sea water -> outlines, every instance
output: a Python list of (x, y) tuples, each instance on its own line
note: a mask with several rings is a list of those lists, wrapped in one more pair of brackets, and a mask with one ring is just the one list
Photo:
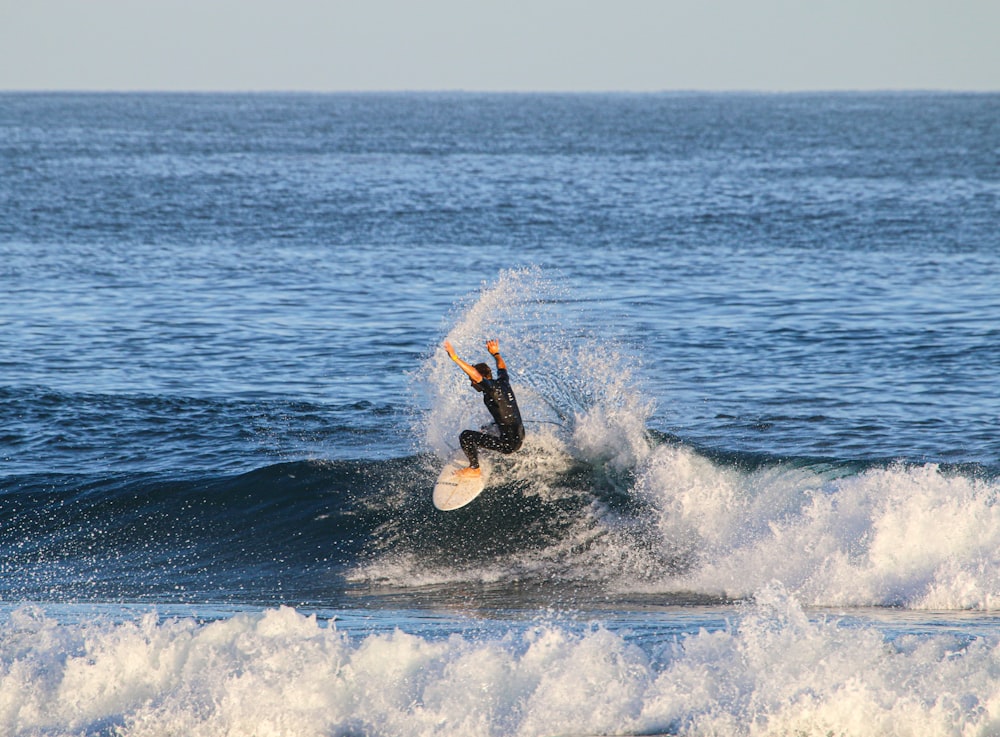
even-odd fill
[[(549, 95), (387, 94), (328, 95), (0, 94), (0, 735), (79, 735), (1000, 735), (1000, 392), (1000, 95), (848, 94)], [(523, 450), (495, 460), (495, 483), (468, 508), (441, 514), (429, 503), (433, 479), (463, 430), (489, 421), (479, 397), (439, 347), (447, 337), (467, 361), (486, 361), (485, 340), (498, 338), (528, 429)]]

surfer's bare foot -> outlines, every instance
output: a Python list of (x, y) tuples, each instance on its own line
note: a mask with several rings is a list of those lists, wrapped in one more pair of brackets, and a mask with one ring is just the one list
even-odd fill
[(468, 467), (457, 470), (454, 475), (460, 478), (479, 478), (481, 475), (481, 468), (476, 468)]

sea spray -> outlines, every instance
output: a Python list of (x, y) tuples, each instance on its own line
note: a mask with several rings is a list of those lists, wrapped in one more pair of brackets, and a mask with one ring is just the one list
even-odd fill
[[(538, 411), (521, 378), (528, 373), (528, 346), (532, 335), (544, 321), (537, 315), (551, 304), (550, 283), (541, 279), (540, 269), (534, 268), (502, 272), (493, 286), (483, 286), (476, 299), (463, 301), (447, 335), (459, 355), (471, 363), (487, 360), (485, 342), (490, 339), (496, 339), (507, 362), (523, 416), (534, 417)], [(470, 391), (468, 378), (458, 370), (438, 344), (430, 348), (430, 355), (413, 378), (416, 389), (424, 395), (427, 409), (419, 419), (417, 436), (424, 438), (424, 446), (443, 458), (457, 451), (457, 437), (463, 428), (477, 428), (491, 419)], [(545, 411), (546, 418), (551, 417), (551, 411)]]
[[(653, 402), (641, 392), (634, 368), (638, 362), (611, 335), (595, 335), (587, 325), (586, 318), (566, 286), (536, 266), (501, 271), (495, 281), (461, 304), (446, 335), (460, 355), (473, 364), (485, 356), (484, 341), (497, 338), (509, 369), (521, 411), (530, 432), (539, 433), (550, 430), (566, 444), (568, 452), (588, 460), (608, 461), (619, 468), (631, 468), (648, 450), (646, 423), (653, 410)], [(414, 378), (427, 403), (427, 411), (420, 419), (419, 428), (425, 447), (442, 457), (457, 450), (457, 435), (463, 428), (480, 426), (490, 418), (470, 393), (467, 379), (436, 345)]]
[[(642, 542), (644, 520), (635, 517), (630, 491), (633, 470), (649, 452), (651, 444), (646, 424), (654, 404), (642, 393), (635, 369), (638, 363), (613, 336), (593, 335), (567, 287), (537, 267), (506, 270), (457, 308), (446, 337), (467, 361), (487, 360), (483, 343), (493, 337), (499, 341), (528, 431), (523, 448), (511, 456), (494, 456), (496, 474), (486, 495), (454, 518), (465, 520), (455, 529), (438, 514), (422, 519), (418, 536), (402, 518), (388, 520), (376, 533), (380, 553), (357, 568), (350, 579), (392, 585), (535, 580), (592, 581), (660, 576), (670, 567), (656, 546)], [(414, 435), (424, 439), (420, 452), (432, 451), (430, 476), (442, 458), (455, 453), (460, 430), (479, 427), (490, 418), (464, 375), (436, 345), (413, 379), (428, 406), (417, 422)]]

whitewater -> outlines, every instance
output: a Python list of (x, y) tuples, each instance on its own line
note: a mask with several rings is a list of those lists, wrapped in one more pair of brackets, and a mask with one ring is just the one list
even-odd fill
[(283, 607), (202, 624), (188, 617), (160, 621), (150, 614), (126, 623), (100, 623), (78, 628), (62, 626), (34, 611), (20, 610), (6, 622), (1, 640), (6, 658), (16, 656), (17, 667), (4, 674), (2, 722), (9, 734), (237, 735), (440, 734), (993, 734), (998, 730), (998, 655), (995, 641), (950, 630), (893, 637), (870, 624), (812, 619), (779, 588), (771, 586), (727, 625), (644, 646), (606, 628), (530, 622), (505, 635), (418, 636), (401, 630), (353, 636), (331, 623)]

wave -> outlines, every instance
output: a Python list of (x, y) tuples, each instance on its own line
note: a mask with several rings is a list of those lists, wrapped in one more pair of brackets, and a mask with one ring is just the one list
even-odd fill
[(649, 456), (637, 478), (636, 491), (655, 511), (658, 535), (690, 552), (690, 565), (675, 582), (701, 592), (742, 598), (773, 581), (780, 581), (804, 603), (820, 606), (887, 606), (926, 609), (994, 609), (1000, 606), (1000, 576), (996, 574), (1000, 539), (1000, 482), (985, 469), (924, 464), (779, 461), (750, 469), (717, 464), (687, 448), (661, 446)]
[[(994, 468), (880, 460), (784, 458), (706, 449), (648, 429), (654, 409), (641, 387), (639, 360), (614, 341), (597, 342), (564, 317), (568, 297), (535, 268), (505, 272), (460, 311), (448, 336), (463, 355), (474, 356), (483, 335), (500, 339), (530, 431), (522, 451), (496, 459), (493, 484), (477, 501), (462, 510), (443, 514), (433, 509), (429, 496), (438, 469), (454, 449), (459, 428), (480, 426), (486, 412), (442, 351), (434, 351), (414, 375), (414, 394), (423, 396), (427, 411), (404, 413), (415, 425), (399, 436), (419, 439), (420, 451), (386, 458), (288, 461), (237, 474), (225, 463), (217, 470), (103, 472), (92, 463), (81, 473), (14, 473), (0, 478), (0, 596), (5, 600), (89, 600), (308, 603), (326, 604), (357, 595), (392, 596), (399, 592), (470, 589), (514, 598), (535, 590), (545, 598), (564, 593), (583, 605), (590, 597), (671, 596), (718, 600), (743, 599), (776, 580), (806, 605), (994, 610), (1000, 608), (1000, 478)], [(347, 407), (345, 417), (378, 435), (402, 421), (403, 412), (371, 419), (371, 407)], [(169, 415), (170, 399), (153, 400), (158, 414)]]
[[(584, 316), (568, 317), (574, 297), (536, 268), (507, 270), (459, 310), (448, 336), (462, 354), (476, 350), (475, 339), (498, 335), (529, 416), (547, 423), (534, 428), (527, 447), (500, 467), (505, 483), (472, 512), (431, 525), (452, 525), (441, 535), (406, 532), (406, 523), (394, 521), (380, 529), (392, 550), (358, 569), (357, 579), (396, 585), (539, 581), (593, 585), (617, 593), (678, 592), (729, 599), (744, 598), (776, 579), (807, 603), (821, 605), (995, 610), (1000, 604), (1000, 517), (995, 504), (1000, 487), (993, 468), (851, 459), (782, 459), (739, 453), (706, 452), (648, 430), (655, 408), (642, 387), (642, 361), (611, 336), (591, 337)], [(448, 431), (475, 424), (461, 375), (439, 351), (421, 369), (431, 410), (421, 418), (426, 446), (446, 455)]]
[(96, 478), (70, 475), (9, 476), (0, 483), (0, 596), (3, 600), (248, 601), (266, 603), (328, 603), (356, 595), (390, 596), (406, 591), (471, 587), (509, 593), (534, 589), (549, 595), (567, 590), (583, 605), (588, 596), (689, 596), (728, 600), (746, 598), (775, 580), (808, 605), (992, 610), (1000, 608), (1000, 482), (984, 469), (948, 468), (933, 464), (836, 462), (729, 455), (723, 462), (669, 438), (651, 438), (647, 454), (632, 466), (573, 454), (555, 434), (534, 433), (518, 455), (496, 460), (493, 485), (470, 506), (448, 514), (435, 511), (429, 497), (440, 460), (431, 453), (380, 461), (309, 461), (275, 464), (244, 474), (173, 477), (157, 473)]
[(100, 478), (72, 475), (33, 475), (5, 478), (0, 495), (0, 539), (3, 598), (147, 600), (165, 598), (276, 600), (286, 596), (303, 597), (334, 588), (335, 574), (355, 555), (365, 528), (372, 528), (379, 512), (365, 502), (368, 488), (391, 485), (400, 463), (338, 462), (301, 462), (277, 464), (244, 474), (171, 476), (162, 474), (126, 474)]
[(508, 583), (595, 586), (605, 595), (682, 594), (726, 600), (746, 598), (776, 580), (804, 603), (817, 606), (898, 607), (917, 609), (998, 609), (1000, 599), (1000, 482), (984, 469), (948, 468), (935, 464), (870, 463), (742, 458), (722, 464), (678, 442), (659, 442), (638, 465), (623, 470), (567, 457), (560, 467), (539, 468), (539, 458), (551, 463), (551, 450), (528, 449), (537, 457), (509, 463), (500, 473), (507, 481), (465, 514), (433, 517), (414, 530), (401, 518), (393, 517), (379, 529), (385, 552), (353, 571), (354, 580), (396, 586)]
[(456, 632), (445, 637), (394, 630), (355, 632), (284, 606), (208, 622), (187, 618), (159, 618), (154, 612), (126, 622), (91, 619), (84, 624), (60, 623), (32, 606), (16, 610), (0, 624), (0, 732), (12, 735), (198, 734), (393, 735), (711, 734), (750, 735), (827, 734), (945, 735), (994, 733), (997, 722), (992, 704), (1000, 684), (995, 662), (996, 634), (974, 636), (941, 628), (924, 635), (892, 635), (871, 624), (846, 619), (813, 621), (781, 587), (768, 586), (727, 625), (679, 635), (642, 638), (596, 626), (584, 628), (558, 620), (506, 624), (503, 631)]

